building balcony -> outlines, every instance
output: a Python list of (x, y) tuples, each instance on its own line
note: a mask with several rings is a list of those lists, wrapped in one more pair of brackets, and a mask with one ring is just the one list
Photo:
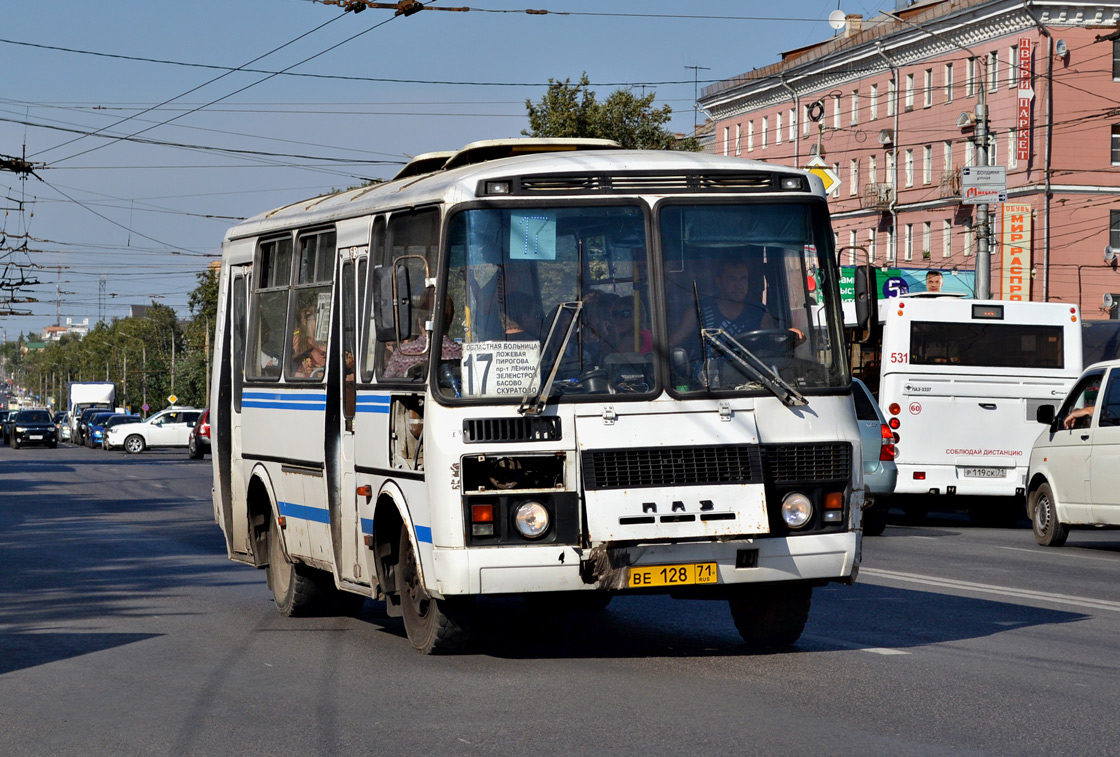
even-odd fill
[(886, 183), (869, 183), (864, 186), (860, 198), (860, 205), (861, 209), (870, 209), (885, 210), (889, 209), (891, 203), (894, 198), (894, 189), (893, 185)]

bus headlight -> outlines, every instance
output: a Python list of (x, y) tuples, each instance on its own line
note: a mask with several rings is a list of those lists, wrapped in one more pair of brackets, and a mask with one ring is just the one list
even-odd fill
[(514, 523), (518, 532), (527, 539), (536, 539), (544, 535), (549, 530), (550, 518), (548, 511), (541, 503), (530, 500), (518, 505), (514, 513)]
[(800, 528), (807, 524), (813, 515), (813, 506), (811, 500), (805, 494), (798, 492), (792, 492), (783, 497), (781, 511), (784, 522), (791, 528), (795, 529)]

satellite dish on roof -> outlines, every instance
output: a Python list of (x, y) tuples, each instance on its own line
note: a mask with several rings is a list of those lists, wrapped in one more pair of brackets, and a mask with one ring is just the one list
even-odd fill
[(1114, 307), (1115, 303), (1113, 296), (1109, 293), (1105, 293), (1102, 298), (1102, 304), (1104, 309), (1110, 311)]
[(1110, 245), (1106, 245), (1104, 249), (1104, 261), (1107, 263), (1111, 263), (1115, 261), (1117, 257), (1118, 251)]
[(833, 30), (842, 30), (845, 26), (846, 13), (838, 8), (830, 13), (828, 19), (828, 23)]

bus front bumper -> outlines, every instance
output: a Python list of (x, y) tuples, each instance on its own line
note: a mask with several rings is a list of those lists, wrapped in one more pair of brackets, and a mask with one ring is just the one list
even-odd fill
[(698, 542), (678, 544), (643, 544), (609, 548), (602, 546), (590, 550), (564, 546), (469, 548), (433, 548), (434, 576), (426, 577), (426, 584), (444, 596), (483, 594), (515, 594), (539, 592), (602, 590), (629, 591), (627, 580), (630, 567), (716, 563), (717, 582), (706, 587), (785, 581), (853, 581), (858, 570), (859, 536), (855, 531), (780, 538), (764, 538), (717, 542)]

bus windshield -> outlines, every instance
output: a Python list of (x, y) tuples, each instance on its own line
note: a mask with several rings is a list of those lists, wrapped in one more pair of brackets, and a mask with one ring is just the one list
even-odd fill
[[(836, 303), (822, 293), (835, 291), (825, 215), (808, 204), (670, 204), (660, 208), (658, 221), (647, 225), (645, 206), (634, 204), (469, 209), (453, 216), (448, 227), (449, 266), (442, 324), (446, 338), (462, 344), (461, 356), (439, 367), (439, 388), (444, 397), (515, 400), (537, 391), (556, 368), (550, 395), (574, 397), (607, 394), (650, 395), (660, 391), (659, 377), (668, 375), (672, 392), (766, 392), (770, 381), (742, 364), (743, 356), (794, 389), (840, 386), (846, 379)], [(664, 288), (650, 274), (648, 227), (660, 229)], [(654, 328), (655, 312), (669, 315), (663, 329)], [(665, 333), (669, 344), (654, 339), (654, 333)]]
[(916, 365), (945, 365), (967, 367), (1062, 369), (1064, 364), (1063, 326), (1055, 325), (992, 323), (986, 322), (938, 322), (912, 322), (910, 337), (910, 363)]

